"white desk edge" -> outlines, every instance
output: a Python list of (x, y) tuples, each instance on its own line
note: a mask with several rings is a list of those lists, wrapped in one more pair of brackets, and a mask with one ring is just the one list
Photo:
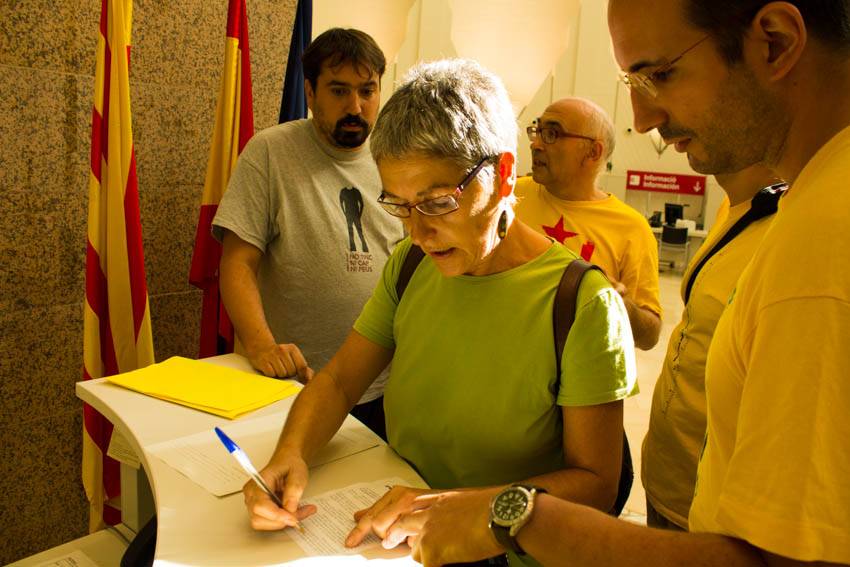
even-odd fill
[[(76, 386), (77, 397), (94, 407), (120, 429), (139, 456), (153, 489), (158, 519), (156, 561), (160, 565), (277, 565), (305, 557), (304, 552), (283, 532), (263, 533), (254, 531), (249, 524), (241, 493), (221, 498), (214, 496), (148, 452), (146, 448), (156, 443), (192, 434), (232, 422), (223, 418), (160, 400), (110, 384), (104, 379), (77, 382)], [(424, 482), (408, 464), (383, 443), (364, 452), (312, 469), (305, 497), (357, 482), (372, 481), (387, 477), (400, 477), (413, 486), (425, 486)], [(282, 425), (294, 398), (288, 398), (239, 419), (250, 419), (280, 412)], [(240, 355), (226, 355), (205, 360), (214, 363), (250, 371), (250, 364)], [(379, 552), (375, 557), (386, 558), (399, 555)], [(270, 433), (269, 443), (274, 444), (278, 436)], [(366, 427), (349, 416), (360, 427)]]

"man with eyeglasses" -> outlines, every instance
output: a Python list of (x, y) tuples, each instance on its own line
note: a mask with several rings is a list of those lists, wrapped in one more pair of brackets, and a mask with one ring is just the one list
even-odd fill
[[(257, 133), (242, 151), (213, 223), (213, 233), (223, 244), (220, 277), (222, 297), (243, 351), (255, 368), (267, 376), (309, 379), (314, 371), (324, 366), (340, 345), (377, 282), (391, 250), (404, 237), (401, 223), (385, 214), (375, 203), (382, 186), (366, 141), (378, 115), (381, 78), (385, 69), (385, 57), (373, 39), (360, 30), (335, 28), (320, 34), (303, 54), (306, 98), (313, 117), (277, 125)], [(384, 438), (383, 386), (388, 376), (385, 372), (361, 398), (351, 413)]]
[[(616, 59), (630, 85), (636, 130), (656, 129), (703, 174), (732, 173), (759, 163), (790, 183), (772, 224), (731, 293), (711, 341), (706, 368), (707, 428), (687, 534), (634, 526), (546, 494), (529, 500), (525, 523), (516, 530), (518, 544), (545, 565), (608, 566), (850, 566), (850, 380), (848, 376), (850, 333), (850, 188), (850, 0), (609, 0), (608, 20)], [(488, 498), (473, 491), (433, 498), (416, 519), (423, 526), (412, 553), (427, 566), (470, 560), (491, 555), (500, 548), (487, 528)]]
[(588, 261), (600, 266), (623, 298), (628, 311), (635, 343), (638, 348), (649, 350), (657, 344), (661, 327), (661, 310), (659, 296), (657, 242), (646, 220), (635, 210), (597, 186), (596, 181), (613, 153), (615, 142), (614, 127), (606, 112), (592, 101), (579, 98), (566, 98), (552, 103), (527, 131), (531, 144), (533, 178), (525, 177), (518, 180), (516, 190), (518, 200), (517, 217), (539, 232), (560, 242)]

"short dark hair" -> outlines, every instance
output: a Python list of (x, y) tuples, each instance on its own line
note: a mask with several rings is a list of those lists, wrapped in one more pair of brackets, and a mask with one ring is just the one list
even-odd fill
[[(739, 62), (742, 56), (742, 46), (744, 36), (753, 19), (761, 8), (768, 4), (772, 0), (684, 0), (684, 14), (687, 21), (692, 25), (710, 34), (716, 42), (722, 56), (730, 63)], [(830, 47), (842, 52), (850, 52), (850, 0), (786, 0), (800, 11), (810, 35)]]
[(385, 56), (373, 38), (364, 32), (356, 29), (331, 28), (321, 34), (313, 40), (303, 53), (301, 60), (305, 79), (309, 81), (312, 87), (316, 89), (318, 77), (324, 64), (334, 67), (347, 63), (352, 64), (359, 73), (364, 68), (370, 73), (375, 72), (380, 79), (384, 74), (386, 66)]

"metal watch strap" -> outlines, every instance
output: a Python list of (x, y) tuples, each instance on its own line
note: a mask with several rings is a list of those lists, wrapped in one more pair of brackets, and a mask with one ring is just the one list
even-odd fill
[[(498, 543), (508, 550), (513, 552), (518, 555), (525, 555), (526, 553), (518, 543), (515, 536), (510, 535), (511, 528), (506, 526), (502, 526), (496, 523), (491, 518), (489, 526)], [(540, 487), (528, 484), (518, 483), (514, 483), (510, 487), (520, 487), (529, 491), (535, 499), (538, 494), (540, 494), (548, 492)]]

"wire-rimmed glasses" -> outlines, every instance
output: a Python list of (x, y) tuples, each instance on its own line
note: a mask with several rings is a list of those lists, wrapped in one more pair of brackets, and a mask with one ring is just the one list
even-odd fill
[(621, 72), (619, 78), (626, 86), (650, 98), (657, 98), (658, 94), (658, 88), (655, 82), (685, 55), (710, 37), (707, 35), (702, 38), (679, 54), (679, 55), (655, 70), (649, 73), (645, 73), (641, 71), (629, 72)]
[(453, 192), (429, 199), (422, 200), (416, 203), (403, 203), (392, 201), (393, 197), (382, 192), (377, 201), (382, 208), (390, 214), (397, 217), (406, 218), (411, 215), (411, 210), (415, 209), (422, 214), (428, 216), (438, 216), (450, 213), (459, 208), (458, 200), (463, 191), (472, 181), (486, 164), (494, 156), (485, 156), (476, 165), (455, 188)]

